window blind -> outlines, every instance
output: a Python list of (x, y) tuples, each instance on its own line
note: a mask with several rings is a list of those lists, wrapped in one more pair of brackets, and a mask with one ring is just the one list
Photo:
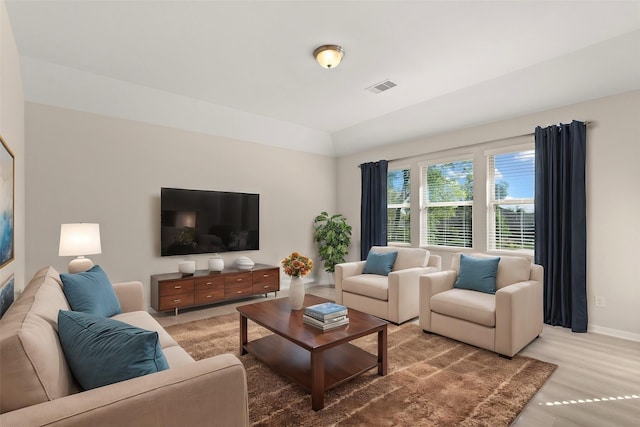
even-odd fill
[(406, 169), (390, 170), (388, 173), (387, 190), (388, 206), (387, 210), (388, 214), (387, 223), (387, 238), (388, 242), (401, 243), (410, 243), (411, 230), (410, 229), (410, 169)]
[(461, 160), (445, 163), (428, 164), (421, 167), (421, 245), (427, 245), (461, 247), (472, 248), (473, 183), (473, 160)]
[(487, 231), (488, 250), (511, 250), (532, 253), (534, 249), (535, 237), (534, 204), (535, 161), (535, 150), (525, 150), (487, 156), (489, 200), (487, 218), (488, 222)]

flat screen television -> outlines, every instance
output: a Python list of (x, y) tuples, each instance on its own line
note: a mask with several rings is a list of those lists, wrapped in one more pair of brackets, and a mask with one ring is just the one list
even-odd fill
[(259, 250), (259, 194), (167, 188), (161, 188), (161, 256), (183, 255), (255, 250)]

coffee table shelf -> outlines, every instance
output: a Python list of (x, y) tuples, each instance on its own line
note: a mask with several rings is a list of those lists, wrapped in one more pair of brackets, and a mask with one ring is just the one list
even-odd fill
[[(310, 352), (275, 334), (249, 342), (244, 345), (245, 350), (276, 371), (294, 381), (309, 391), (312, 391), (311, 377), (312, 379), (311, 356)], [(378, 367), (378, 357), (369, 353), (354, 345), (347, 343), (324, 351), (324, 391), (331, 389), (367, 371)]]
[[(377, 368), (377, 374), (383, 376), (387, 374), (387, 322), (383, 320), (351, 308), (348, 309), (349, 324), (325, 332), (303, 323), (303, 310), (292, 310), (287, 299), (276, 299), (237, 307), (240, 317), (240, 354), (250, 353), (275, 371), (287, 377), (311, 392), (312, 409), (317, 411), (324, 407), (324, 395), (325, 391), (337, 386), (371, 369)], [(372, 354), (352, 344), (351, 341), (372, 334), (377, 335), (377, 354)], [(248, 319), (275, 334), (250, 341), (248, 339)], [(305, 295), (304, 307), (328, 301), (313, 295)]]

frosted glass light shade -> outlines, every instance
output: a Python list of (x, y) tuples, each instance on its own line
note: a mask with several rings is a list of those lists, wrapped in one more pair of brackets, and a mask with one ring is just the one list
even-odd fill
[(344, 51), (342, 47), (335, 45), (324, 45), (319, 47), (314, 51), (313, 55), (318, 63), (323, 67), (328, 69), (337, 67), (340, 63), (344, 55)]

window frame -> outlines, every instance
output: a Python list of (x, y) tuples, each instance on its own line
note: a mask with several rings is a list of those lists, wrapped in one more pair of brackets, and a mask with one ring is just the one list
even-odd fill
[[(418, 163), (419, 177), (420, 181), (419, 194), (420, 242), (420, 247), (431, 248), (437, 250), (444, 250), (465, 251), (473, 249), (474, 245), (474, 231), (473, 233), (475, 192), (476, 180), (476, 166), (475, 155), (471, 152), (448, 157), (430, 159)], [(430, 202), (426, 200), (428, 192), (428, 175), (426, 176), (425, 172), (430, 166), (458, 162), (469, 162), (471, 165), (471, 171), (473, 179), (472, 190), (472, 200), (449, 202)], [(448, 206), (458, 207), (467, 206), (471, 206), (471, 219), (470, 246), (437, 245), (428, 242), (428, 233), (427, 212), (430, 207), (450, 207)]]
[[(393, 172), (404, 171), (408, 171), (409, 175), (409, 203), (390, 203), (387, 200), (387, 211), (390, 209), (407, 209), (409, 213), (409, 225), (411, 230), (411, 199), (412, 193), (411, 188), (412, 174), (412, 170), (410, 165), (394, 165), (393, 167), (389, 167), (387, 172), (387, 176)], [(411, 246), (411, 231), (409, 233), (407, 242), (392, 240), (390, 240), (389, 222), (387, 219), (387, 244), (390, 246)]]
[[(504, 205), (510, 205), (514, 206), (523, 205), (531, 205), (535, 206), (535, 186), (534, 189), (534, 196), (530, 198), (495, 199), (495, 162), (493, 162), (494, 167), (492, 168), (491, 158), (498, 155), (511, 154), (528, 151), (533, 151), (535, 156), (535, 142), (528, 142), (526, 143), (516, 144), (494, 149), (488, 149), (484, 151), (486, 170), (486, 227), (485, 231), (486, 245), (485, 251), (493, 253), (501, 253), (513, 255), (521, 255), (534, 256), (534, 249), (527, 249), (522, 247), (513, 249), (497, 248), (496, 241), (496, 221), (495, 210), (497, 206)], [(535, 245), (535, 230), (532, 243)], [(534, 165), (534, 181), (535, 179), (535, 163)]]

